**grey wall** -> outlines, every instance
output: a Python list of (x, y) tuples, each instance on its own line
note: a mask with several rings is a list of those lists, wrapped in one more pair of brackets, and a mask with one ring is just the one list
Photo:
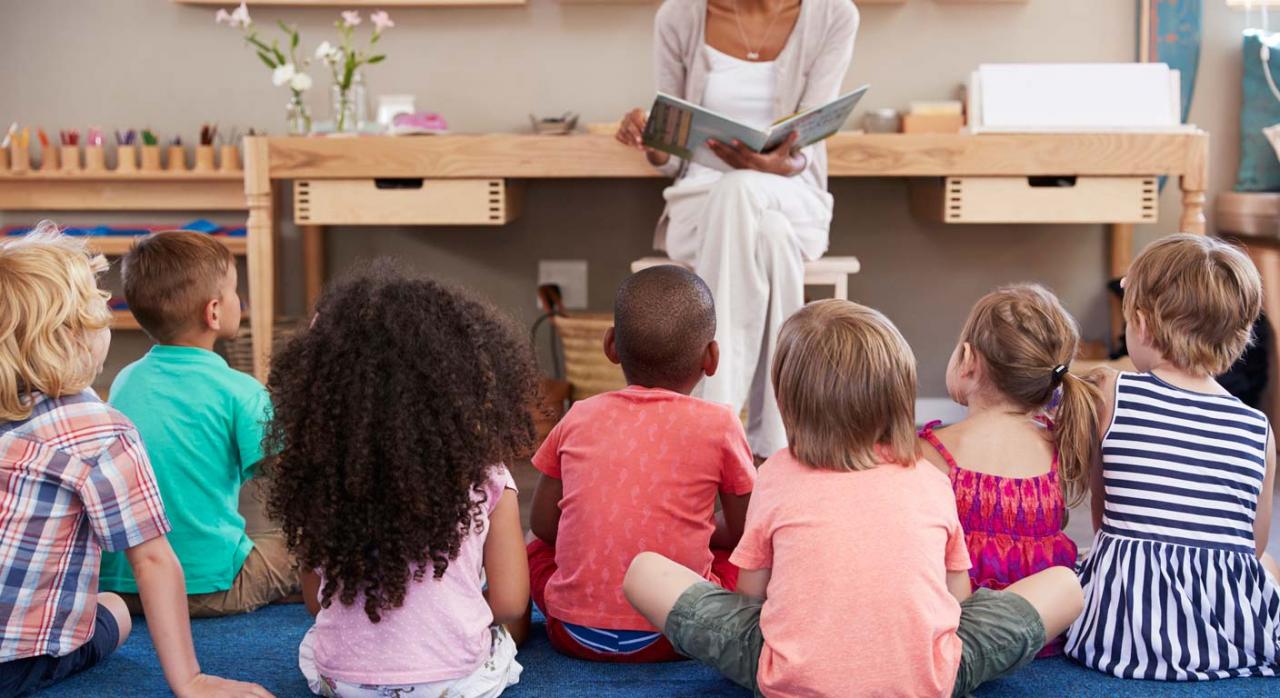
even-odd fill
[[(266, 71), (231, 30), (212, 24), (212, 9), (159, 0), (1, 0), (0, 118), (57, 129), (90, 125), (151, 127), (166, 135), (179, 130), (190, 140), (202, 120), (281, 131), (285, 93), (271, 86)], [(484, 9), (404, 9), (392, 12), (397, 25), (382, 41), (390, 59), (367, 73), (371, 93), (414, 92), (420, 107), (441, 111), (458, 133), (523, 129), (529, 113), (581, 112), (584, 121), (608, 121), (652, 98), (650, 43), (654, 4), (582, 5), (533, 0), (527, 7)], [(906, 185), (900, 180), (839, 181), (831, 187), (837, 201), (831, 253), (859, 255), (864, 269), (850, 284), (853, 297), (882, 309), (899, 324), (920, 358), (922, 394), (943, 396), (942, 373), (956, 333), (973, 299), (994, 285), (1015, 280), (1036, 280), (1054, 287), (1094, 340), (1105, 337), (1104, 237), (1100, 226), (945, 226), (916, 222), (906, 209)], [(529, 184), (524, 215), (515, 224), (495, 229), (338, 229), (329, 234), (328, 262), (335, 274), (359, 258), (386, 253), (476, 290), (531, 323), (537, 258), (578, 258), (590, 262), (590, 305), (605, 309), (630, 260), (645, 254), (661, 203), (659, 182), (556, 181)], [(909, 0), (903, 5), (866, 5), (848, 84), (873, 83), (866, 105), (904, 107), (909, 100), (948, 97), (978, 63), (998, 61), (1127, 61), (1135, 55), (1135, 4), (1129, 0), (1029, 0), (1024, 4), (941, 4), (930, 0)], [(1213, 0), (1205, 3), (1205, 44), (1192, 121), (1213, 133), (1212, 190), (1230, 187), (1235, 166), (1239, 91), (1239, 39), (1245, 16)], [(256, 22), (269, 26), (278, 18), (302, 25), (306, 47), (332, 37), (335, 9), (254, 9)], [(296, 233), (285, 225), (281, 282), (286, 310), (300, 310)], [(96, 216), (58, 214), (57, 220), (179, 223), (194, 217), (183, 214)], [(1163, 198), (1160, 224), (1141, 228), (1140, 243), (1176, 228), (1178, 204), (1172, 187)], [(109, 371), (142, 352), (146, 342), (120, 334)], [(312, 105), (321, 116), (327, 115), (325, 78), (316, 66)], [(3, 224), (29, 223), (33, 214), (0, 214)]]

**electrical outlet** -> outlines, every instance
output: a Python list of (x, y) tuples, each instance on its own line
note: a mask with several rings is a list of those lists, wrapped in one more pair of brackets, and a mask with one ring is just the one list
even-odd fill
[(588, 302), (587, 284), (588, 274), (588, 262), (584, 260), (538, 260), (538, 285), (555, 284), (559, 286), (565, 309), (586, 309)]

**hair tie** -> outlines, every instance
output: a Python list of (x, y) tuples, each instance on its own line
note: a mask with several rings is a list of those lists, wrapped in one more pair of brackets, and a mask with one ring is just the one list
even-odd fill
[(1069, 366), (1065, 364), (1059, 364), (1052, 369), (1052, 377), (1055, 384), (1062, 382), (1069, 369)]

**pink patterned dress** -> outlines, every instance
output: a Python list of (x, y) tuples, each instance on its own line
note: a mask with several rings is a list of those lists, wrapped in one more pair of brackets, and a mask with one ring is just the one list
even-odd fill
[[(1074, 567), (1077, 559), (1077, 546), (1062, 530), (1065, 506), (1058, 478), (1058, 463), (1055, 455), (1049, 472), (1039, 477), (1011, 478), (962, 469), (932, 430), (942, 422), (934, 421), (924, 427), (918, 435), (934, 447), (948, 465), (959, 517), (963, 528), (972, 563), (970, 575), (973, 586), (999, 590), (1023, 578), (1052, 566)], [(1040, 657), (1061, 654), (1062, 638), (1056, 638), (1040, 653)]]

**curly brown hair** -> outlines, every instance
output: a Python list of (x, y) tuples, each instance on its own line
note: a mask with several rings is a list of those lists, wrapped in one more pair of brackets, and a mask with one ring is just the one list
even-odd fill
[(484, 487), (495, 464), (529, 455), (535, 436), (530, 411), (539, 384), (530, 346), (502, 315), (487, 305), (435, 281), (406, 274), (389, 262), (379, 261), (331, 288), (319, 299), (316, 321), (274, 357), (268, 386), (276, 411), (267, 431), (267, 473), (272, 481), (267, 510), (280, 524), (302, 568), (322, 571), (321, 605), (326, 608), (335, 599), (348, 606), (363, 594), (365, 613), (377, 623), (383, 611), (402, 605), (410, 581), (422, 581), (428, 568), (441, 578), (465, 537), (484, 528)]

